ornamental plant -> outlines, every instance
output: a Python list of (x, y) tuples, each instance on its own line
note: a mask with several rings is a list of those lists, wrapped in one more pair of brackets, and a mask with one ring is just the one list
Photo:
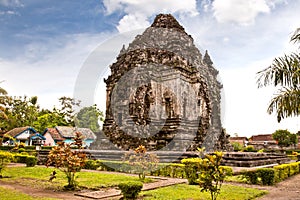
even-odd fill
[(210, 192), (211, 198), (212, 200), (216, 200), (218, 195), (220, 194), (220, 191), (221, 187), (226, 175), (226, 173), (221, 166), (221, 162), (223, 154), (222, 152), (215, 151), (214, 153), (205, 155), (205, 158), (201, 159), (200, 163), (199, 164), (199, 184), (201, 188), (201, 192), (206, 191)]
[(2, 173), (5, 168), (9, 162), (10, 163), (13, 159), (13, 155), (12, 154), (8, 152), (0, 151), (0, 178), (4, 177), (3, 176)]
[(124, 200), (129, 199), (137, 199), (137, 197), (139, 193), (142, 189), (143, 185), (141, 182), (135, 181), (126, 181), (128, 182), (123, 182), (118, 185), (118, 186), (121, 191), (123, 195), (123, 198)]
[(124, 160), (129, 162), (130, 165), (134, 166), (135, 171), (138, 173), (139, 177), (139, 179), (143, 181), (145, 178), (146, 173), (149, 172), (154, 171), (157, 167), (159, 160), (155, 154), (147, 153), (147, 152), (146, 148), (142, 145), (138, 146), (133, 152), (126, 153), (124, 157)]
[[(47, 161), (46, 166), (54, 165), (54, 167), (65, 173), (68, 181), (68, 185), (64, 187), (68, 190), (73, 190), (76, 188), (77, 184), (75, 180), (75, 174), (80, 171), (85, 164), (86, 159), (86, 155), (85, 152), (81, 151), (82, 147), (82, 134), (79, 132), (76, 133), (75, 142), (70, 144), (69, 144), (62, 142), (58, 144), (58, 146), (53, 147), (48, 156), (48, 160)], [(75, 145), (77, 146), (79, 150), (73, 150), (71, 149), (71, 145)]]

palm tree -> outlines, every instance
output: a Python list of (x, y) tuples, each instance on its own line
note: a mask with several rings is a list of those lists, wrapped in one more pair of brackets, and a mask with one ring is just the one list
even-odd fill
[[(5, 107), (1, 105), (1, 101), (2, 103), (1, 98), (2, 95), (6, 95), (7, 93), (7, 91), (1, 87), (0, 88), (0, 117), (3, 116), (1, 117), (7, 118), (6, 114), (4, 113)], [(0, 81), (1, 84), (3, 81)]]
[[(7, 91), (1, 87), (0, 88), (0, 95), (6, 95), (7, 93)], [(0, 81), (1, 84), (3, 81)]]
[[(257, 81), (259, 87), (270, 85), (274, 85), (276, 87), (281, 87), (276, 95), (271, 101), (267, 111), (270, 114), (276, 111), (278, 123), (285, 117), (300, 116), (300, 56), (299, 52), (289, 54), (274, 59), (272, 64), (267, 68), (257, 73), (259, 77)], [(291, 37), (291, 41), (295, 43), (300, 43), (300, 28), (298, 28)]]

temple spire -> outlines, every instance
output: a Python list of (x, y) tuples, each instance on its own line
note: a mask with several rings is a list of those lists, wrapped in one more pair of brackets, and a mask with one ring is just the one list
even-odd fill
[(205, 54), (203, 60), (208, 66), (212, 66), (213, 64), (213, 63), (209, 55), (207, 50), (206, 49)]
[(150, 26), (156, 28), (161, 28), (176, 29), (182, 32), (185, 32), (184, 28), (180, 25), (178, 21), (170, 14), (160, 14), (156, 16), (152, 25)]

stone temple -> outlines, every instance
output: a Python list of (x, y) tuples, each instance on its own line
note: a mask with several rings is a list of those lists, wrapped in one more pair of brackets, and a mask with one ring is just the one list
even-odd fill
[(222, 130), (220, 111), (221, 92), (222, 86), (217, 79), (218, 71), (213, 67), (213, 63), (207, 52), (203, 56), (194, 43), (193, 39), (171, 14), (158, 14), (154, 20), (153, 24), (140, 35), (137, 35), (133, 41), (127, 47), (123, 46), (114, 63), (110, 67), (111, 73), (105, 81), (106, 85), (106, 114), (103, 129), (103, 135), (98, 137), (96, 144), (93, 148), (126, 150), (133, 149), (140, 145), (144, 145), (149, 151), (193, 151), (200, 147), (205, 147), (209, 150), (224, 148), (226, 136)]

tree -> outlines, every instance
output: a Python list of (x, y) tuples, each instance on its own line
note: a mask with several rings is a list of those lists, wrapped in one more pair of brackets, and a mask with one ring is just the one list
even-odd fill
[[(0, 95), (7, 95), (7, 92), (4, 88), (0, 87)], [(3, 81), (0, 81), (1, 84)]]
[(200, 166), (199, 184), (201, 188), (201, 192), (205, 191), (209, 191), (211, 195), (211, 200), (216, 200), (218, 195), (219, 195), (221, 187), (226, 175), (226, 172), (220, 167), (223, 154), (222, 152), (217, 152), (217, 151), (212, 154), (206, 154), (204, 159), (201, 159)]
[[(271, 101), (267, 110), (268, 113), (270, 114), (276, 111), (278, 123), (285, 117), (300, 116), (300, 55), (298, 51), (289, 55), (285, 55), (281, 57), (275, 58), (272, 64), (267, 68), (263, 70), (258, 72), (258, 86), (261, 87), (269, 85), (273, 85), (280, 88), (277, 94)], [(291, 41), (295, 43), (300, 43), (300, 28), (298, 28), (291, 37)]]
[(29, 98), (26, 96), (23, 97), (19, 96), (20, 97), (3, 96), (0, 100), (0, 104), (5, 108), (4, 111), (5, 116), (0, 116), (0, 128), (7, 131), (17, 127), (29, 126), (33, 126), (34, 121), (37, 119), (39, 111), (39, 106), (37, 103), (37, 98), (36, 96)]
[[(80, 132), (76, 132), (76, 137), (74, 138), (75, 142), (71, 144), (67, 144), (63, 142), (59, 143), (58, 146), (53, 147), (48, 156), (48, 159), (46, 165), (48, 167), (53, 164), (55, 168), (59, 169), (60, 170), (66, 174), (68, 181), (68, 185), (64, 187), (68, 190), (73, 190), (77, 187), (75, 174), (80, 171), (83, 166), (84, 166), (86, 158), (86, 154), (82, 151), (79, 149), (82, 149), (82, 135)], [(77, 146), (79, 150), (73, 150), (71, 149), (71, 145), (75, 145)]]
[(61, 108), (59, 109), (54, 108), (54, 112), (56, 112), (63, 116), (67, 123), (67, 125), (71, 126), (75, 126), (75, 124), (74, 119), (76, 114), (75, 113), (75, 108), (80, 106), (80, 101), (76, 100), (72, 98), (63, 96), (64, 97), (59, 98), (59, 101), (61, 105)]
[(146, 148), (142, 145), (141, 145), (135, 149), (134, 152), (132, 152), (126, 153), (124, 157), (124, 161), (128, 161), (130, 165), (134, 166), (135, 171), (138, 173), (139, 177), (139, 179), (143, 181), (147, 172), (150, 172), (155, 170), (158, 164), (159, 160), (156, 155), (151, 153), (147, 153), (147, 152)]
[(277, 141), (279, 146), (282, 148), (285, 147), (287, 147), (294, 144), (294, 145), (297, 144), (298, 138), (297, 140), (297, 135), (295, 134), (290, 133), (288, 130), (283, 130), (279, 129), (281, 130), (276, 130), (272, 135), (273, 139)]
[(83, 128), (88, 128), (92, 130), (94, 132), (98, 132), (100, 127), (99, 125), (99, 121), (103, 121), (104, 120), (103, 113), (95, 105), (92, 106), (83, 108), (76, 114), (75, 121), (76, 126)]
[(65, 126), (68, 124), (62, 115), (59, 115), (59, 113), (49, 111), (48, 113), (43, 113), (39, 116), (37, 118), (35, 122), (33, 123), (36, 130), (41, 133), (47, 128), (51, 128), (57, 126)]

